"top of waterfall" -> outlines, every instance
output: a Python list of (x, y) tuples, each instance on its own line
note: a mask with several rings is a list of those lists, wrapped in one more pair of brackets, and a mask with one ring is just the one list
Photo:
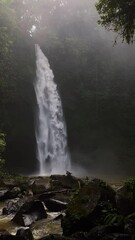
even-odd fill
[(35, 44), (35, 48), (36, 56), (38, 59), (44, 59), (44, 60), (49, 67), (50, 69), (50, 65), (49, 62), (47, 58), (42, 51), (39, 45), (37, 44)]
[(48, 78), (50, 79), (54, 79), (54, 75), (52, 70), (51, 70), (49, 62), (47, 58), (42, 51), (39, 45), (37, 44), (35, 44), (35, 48), (36, 56), (37, 60), (36, 60), (38, 65), (39, 62), (39, 65), (45, 70), (43, 71), (47, 71), (50, 77)]

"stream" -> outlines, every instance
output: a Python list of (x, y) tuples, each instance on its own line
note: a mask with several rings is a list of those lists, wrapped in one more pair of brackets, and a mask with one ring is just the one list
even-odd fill
[[(53, 220), (61, 213), (47, 212), (48, 216), (46, 219), (44, 219), (37, 221), (30, 226), (30, 228), (32, 232), (34, 239), (38, 239), (46, 236), (50, 234), (50, 233), (55, 234), (62, 234), (61, 223), (61, 221), (59, 220)], [(18, 229), (22, 227), (17, 225), (11, 221), (14, 215), (2, 215), (2, 210), (3, 208), (6, 204), (6, 202), (2, 202), (1, 204), (0, 202), (0, 230), (4, 230), (3, 229), (7, 230), (10, 234), (15, 235)]]

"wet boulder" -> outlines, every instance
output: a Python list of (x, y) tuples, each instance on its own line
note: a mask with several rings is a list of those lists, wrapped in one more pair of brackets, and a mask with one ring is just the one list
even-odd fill
[(34, 180), (32, 185), (31, 186), (32, 192), (35, 194), (39, 194), (44, 192), (49, 189), (50, 189), (51, 185), (50, 184), (50, 178), (48, 177), (39, 177)]
[(19, 187), (15, 187), (11, 189), (7, 188), (4, 188), (0, 189), (0, 201), (6, 200), (9, 199), (17, 198), (21, 191), (21, 189)]
[(67, 236), (72, 234), (78, 231), (86, 231), (90, 230), (93, 226), (93, 222), (94, 218), (98, 216), (98, 213), (95, 213), (95, 210), (97, 206), (101, 196), (100, 188), (93, 182), (89, 182), (86, 184), (75, 193), (72, 198), (67, 207), (66, 214), (66, 215), (62, 220), (61, 224), (63, 229), (63, 234)]
[(66, 175), (52, 175), (50, 176), (51, 180), (51, 186), (53, 190), (55, 190), (66, 189), (64, 188), (69, 189), (78, 188), (80, 185), (81, 180), (71, 175), (73, 174), (70, 173), (68, 171)]
[(18, 187), (14, 187), (10, 190), (9, 195), (10, 193), (10, 198), (17, 198), (20, 193), (21, 193), (21, 189)]
[(59, 201), (60, 200), (50, 199), (46, 199), (44, 202), (47, 209), (52, 212), (58, 212), (66, 209), (67, 207), (67, 203)]
[(20, 198), (13, 199), (8, 201), (5, 207), (3, 208), (2, 213), (4, 215), (15, 214), (18, 210), (19, 212), (19, 210), (24, 204), (24, 203), (28, 201), (28, 198), (26, 197), (22, 198), (18, 199)]
[(0, 232), (0, 236), (8, 235), (9, 237), (10, 233), (5, 229), (1, 229)]
[(71, 238), (63, 236), (56, 234), (50, 234), (50, 235), (42, 238), (39, 240), (78, 240), (74, 238)]
[(9, 189), (7, 188), (3, 188), (1, 189), (0, 190), (0, 201), (6, 200), (9, 199)]
[(31, 231), (28, 227), (24, 228), (21, 227), (21, 228), (17, 230), (16, 236), (21, 237), (22, 237), (26, 240), (34, 240), (33, 236)]
[(20, 236), (8, 235), (1, 235), (0, 238), (0, 240), (25, 240), (25, 238)]
[(44, 202), (45, 201), (50, 198), (54, 197), (56, 193), (54, 192), (45, 192), (41, 194), (38, 196), (38, 198), (39, 200)]
[(116, 203), (117, 207), (120, 212), (121, 213), (125, 215), (131, 214), (131, 213), (135, 211), (135, 200), (133, 191), (128, 188), (129, 187), (125, 185), (121, 187), (117, 190), (116, 195)]
[(80, 231), (91, 231), (89, 230), (97, 225), (102, 225), (103, 217), (103, 212), (108, 211), (108, 208), (114, 208), (116, 204), (115, 201), (115, 191), (108, 185), (103, 181), (99, 179), (95, 179), (91, 180), (91, 182), (88, 178), (80, 187), (73, 196), (67, 207), (66, 214), (66, 215), (62, 220), (63, 235), (70, 235), (73, 233)]
[(47, 215), (44, 205), (41, 201), (37, 200), (35, 201), (31, 201), (24, 203), (24, 204), (16, 214), (12, 220), (12, 221), (21, 226), (29, 226), (34, 222), (36, 221), (47, 217)]

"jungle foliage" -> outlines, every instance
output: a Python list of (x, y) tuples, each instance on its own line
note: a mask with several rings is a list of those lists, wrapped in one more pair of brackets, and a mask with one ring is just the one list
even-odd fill
[(135, 0), (110, 0), (99, 0), (96, 5), (96, 7), (100, 15), (101, 20), (99, 20), (99, 23), (107, 28), (107, 29), (112, 30), (116, 32), (122, 37), (123, 41), (125, 41), (128, 43), (133, 43), (135, 39)]

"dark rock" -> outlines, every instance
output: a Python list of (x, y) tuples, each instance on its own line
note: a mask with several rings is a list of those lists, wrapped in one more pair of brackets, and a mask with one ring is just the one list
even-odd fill
[(40, 195), (39, 195), (38, 199), (41, 201), (45, 201), (47, 199), (54, 197), (56, 193), (54, 192), (46, 192), (44, 193)]
[(13, 187), (9, 193), (10, 197), (11, 198), (17, 198), (20, 193), (21, 193), (21, 189), (18, 187), (14, 187), (14, 189)]
[(54, 234), (53, 236), (52, 234), (50, 235), (42, 238), (39, 240), (77, 240), (75, 238), (71, 238), (59, 235), (55, 234), (57, 235)]
[(53, 219), (53, 220), (57, 220), (56, 221), (63, 218), (65, 216), (63, 214), (59, 214), (58, 216)]
[(42, 178), (44, 177), (40, 177), (36, 179), (35, 179), (32, 185), (31, 186), (32, 192), (35, 194), (43, 193), (44, 192), (49, 189), (50, 189), (51, 185), (50, 184), (50, 179), (51, 178), (47, 177)]
[(0, 201), (7, 200), (9, 197), (9, 189), (7, 188), (2, 188), (4, 189), (0, 189)]
[(127, 220), (127, 221), (124, 228), (125, 232), (129, 234), (135, 234), (135, 219), (131, 219)]
[(20, 236), (8, 235), (1, 235), (0, 238), (0, 240), (25, 240), (25, 238)]
[(7, 215), (16, 213), (18, 210), (19, 212), (19, 210), (28, 199), (29, 198), (22, 198), (20, 199), (16, 198), (18, 199), (9, 200), (7, 203), (6, 207), (4, 207), (2, 213), (4, 214), (2, 215)]
[(69, 202), (69, 200), (73, 192), (75, 192), (75, 189), (63, 189), (61, 190), (51, 191), (47, 192), (49, 191), (43, 193), (38, 196), (38, 199), (42, 201), (44, 201), (49, 198), (53, 198), (62, 202)]
[(0, 189), (0, 201), (7, 200), (8, 199), (12, 199), (18, 197), (19, 193), (20, 195), (21, 189), (19, 187), (15, 187), (10, 190), (7, 188)]
[(57, 190), (65, 188), (67, 189), (78, 188), (80, 184), (81, 180), (75, 177), (70, 174), (66, 175), (52, 175), (50, 176), (51, 180), (51, 186), (53, 190)]
[(110, 202), (115, 204), (115, 196), (116, 194), (112, 187), (110, 186), (105, 182), (99, 179), (96, 179), (96, 178), (91, 181), (94, 182), (99, 188), (101, 193), (101, 197), (100, 199), (101, 201), (105, 201), (109, 200)]
[(17, 186), (17, 184), (15, 180), (16, 179), (10, 179), (12, 178), (8, 179), (3, 179), (3, 182), (6, 187), (10, 189), (11, 189), (16, 186)]
[(134, 236), (132, 235), (121, 233), (119, 233), (119, 228), (116, 226), (98, 226), (94, 228), (88, 233), (88, 232), (83, 233), (82, 231), (80, 234), (80, 232), (73, 234), (71, 237), (75, 238), (77, 240), (135, 240)]
[(115, 233), (117, 234), (113, 233), (115, 234), (107, 235), (104, 237), (99, 239), (102, 240), (135, 240), (135, 237), (133, 235), (123, 234), (119, 234)]
[(89, 240), (88, 235), (88, 233), (86, 232), (77, 232), (73, 234), (72, 233), (71, 237), (76, 239), (77, 240)]
[(93, 220), (95, 217), (94, 211), (100, 199), (101, 195), (101, 193), (99, 187), (93, 182), (89, 182), (89, 183), (85, 185), (80, 189), (76, 193), (69, 203), (66, 211), (66, 215), (62, 220), (61, 224), (63, 229), (63, 234), (67, 236), (72, 234), (78, 231), (89, 231), (93, 226)]
[(125, 184), (124, 186), (123, 186), (117, 190), (116, 195), (116, 203), (117, 207), (122, 214), (127, 215), (135, 211), (135, 207), (134, 200), (132, 196), (132, 193), (131, 192)]
[(34, 194), (33, 193), (31, 189), (27, 189), (29, 190), (22, 192), (22, 195), (28, 198), (32, 198)]
[(46, 199), (44, 202), (47, 209), (52, 212), (58, 212), (66, 209), (67, 207), (67, 203), (63, 202), (53, 199)]
[(7, 230), (3, 229), (1, 229), (0, 232), (0, 236), (6, 235), (10, 235), (10, 234)]
[(47, 217), (47, 214), (45, 210), (44, 206), (42, 202), (37, 200), (38, 201), (34, 201), (26, 202), (20, 209), (16, 214), (12, 220), (14, 222), (19, 225), (24, 226), (29, 226), (34, 222), (36, 221)]
[(4, 181), (2, 177), (0, 175), (0, 188), (2, 188), (6, 187), (6, 184), (5, 186)]
[(100, 240), (108, 235), (110, 235), (114, 233), (119, 233), (119, 235), (122, 229), (118, 226), (111, 226), (107, 225), (105, 226), (97, 226), (92, 229), (88, 234), (88, 236), (87, 234), (88, 239), (96, 240)]
[(34, 239), (31, 231), (29, 228), (21, 228), (17, 230), (16, 236), (20, 236), (24, 238), (26, 240), (33, 240)]

